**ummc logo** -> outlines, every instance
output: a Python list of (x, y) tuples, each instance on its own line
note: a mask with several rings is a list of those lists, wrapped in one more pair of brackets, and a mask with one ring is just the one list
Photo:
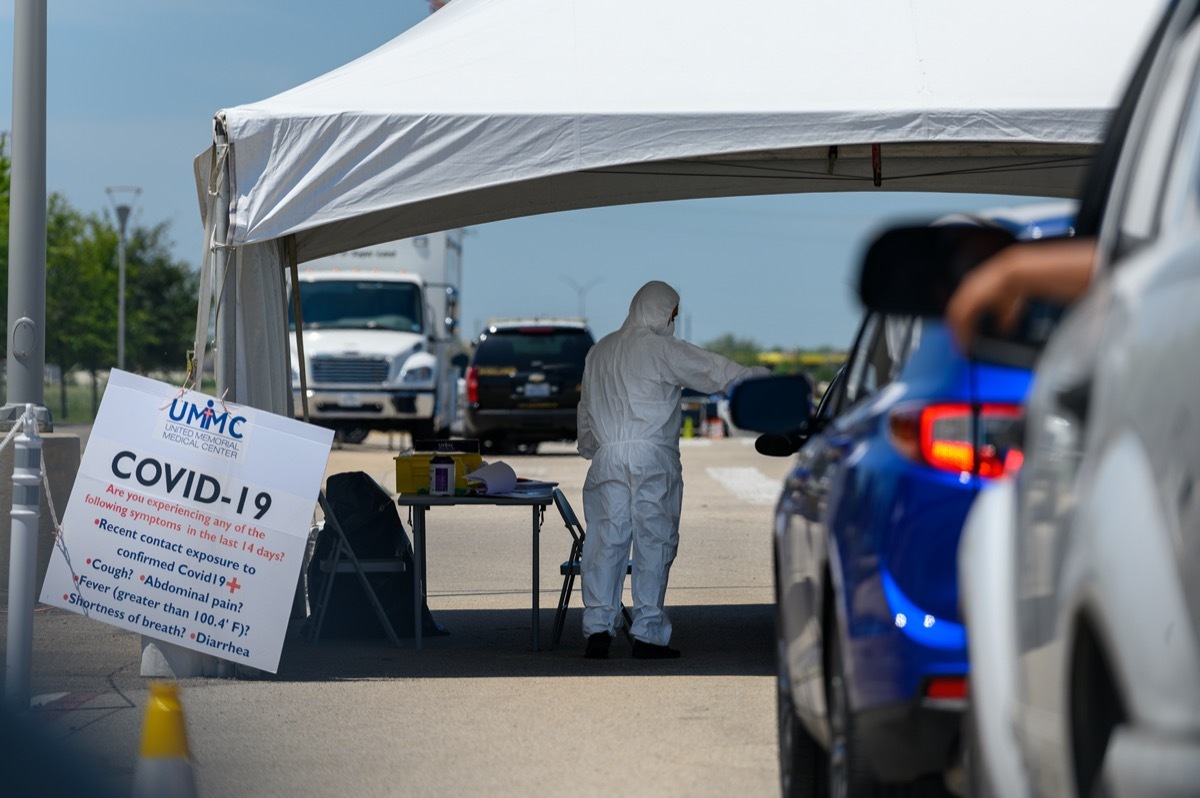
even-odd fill
[(243, 434), (238, 428), (248, 422), (244, 416), (234, 416), (227, 412), (216, 412), (214, 400), (209, 400), (203, 409), (191, 402), (174, 399), (170, 405), (169, 416), (171, 420), (188, 426), (223, 435), (239, 440), (243, 438)]

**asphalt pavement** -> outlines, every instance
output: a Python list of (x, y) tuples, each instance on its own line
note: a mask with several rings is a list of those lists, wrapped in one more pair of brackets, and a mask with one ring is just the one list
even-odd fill
[[(292, 619), (277, 673), (241, 673), (238, 677), (179, 679), (193, 771), (200, 796), (490, 795), (495, 796), (768, 796), (777, 794), (772, 637), (770, 505), (788, 461), (759, 457), (745, 439), (683, 441), (686, 489), (680, 548), (667, 598), (681, 660), (635, 661), (620, 637), (607, 661), (584, 660), (577, 587), (560, 648), (549, 650), (552, 619), (562, 582), (558, 569), (571, 540), (551, 506), (540, 541), (539, 622), (542, 650), (531, 651), (530, 527), (527, 508), (434, 508), (429, 515), (428, 569), (431, 613), (451, 634), (426, 638), (419, 652), (406, 637), (398, 648), (387, 640), (310, 639), (301, 634), (304, 618)], [(0, 718), (0, 784), (5, 795), (49, 794), (99, 794), (108, 782), (114, 795), (130, 795), (151, 680), (140, 676), (141, 637), (73, 613), (40, 605), (35, 613), (32, 682), (36, 705), (27, 718)], [(579, 512), (586, 465), (568, 445), (552, 445), (536, 456), (502, 456), (522, 476), (557, 481)], [(400, 437), (374, 435), (363, 445), (334, 449), (326, 472), (364, 471), (389, 490), (394, 487), (394, 456)]]

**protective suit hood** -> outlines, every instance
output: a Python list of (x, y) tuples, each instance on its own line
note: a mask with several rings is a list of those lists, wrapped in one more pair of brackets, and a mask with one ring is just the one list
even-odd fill
[(646, 328), (658, 335), (674, 335), (674, 325), (671, 319), (672, 312), (679, 303), (679, 295), (669, 284), (659, 281), (650, 281), (638, 290), (631, 301), (628, 317), (622, 326), (623, 328), (638, 327)]

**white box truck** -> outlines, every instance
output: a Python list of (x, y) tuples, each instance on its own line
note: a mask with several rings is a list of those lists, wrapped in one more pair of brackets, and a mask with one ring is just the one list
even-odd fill
[[(298, 273), (302, 338), (297, 342), (294, 307), (288, 316), (292, 337), (292, 378), (296, 417), (302, 418), (305, 398), (310, 422), (336, 430), (341, 441), (360, 443), (371, 430), (404, 430), (415, 438), (448, 437), (458, 409), (458, 380), (467, 358), (458, 334), (463, 230), (455, 229), (355, 250), (301, 264)], [(304, 386), (301, 382), (301, 356), (304, 362)]]

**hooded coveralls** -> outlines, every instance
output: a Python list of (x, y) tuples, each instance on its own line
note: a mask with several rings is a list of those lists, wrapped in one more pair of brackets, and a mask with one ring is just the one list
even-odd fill
[(594, 345), (586, 358), (578, 416), (578, 452), (591, 463), (582, 492), (587, 529), (582, 559), (583, 630), (585, 637), (598, 632), (613, 634), (621, 622), (619, 609), (629, 552), (632, 543), (632, 638), (665, 647), (673, 627), (663, 608), (670, 567), (676, 556), (683, 487), (679, 448), (682, 386), (706, 393), (723, 392), (740, 379), (770, 373), (766, 368), (748, 368), (674, 337), (672, 314), (680, 300), (676, 291), (664, 282), (650, 281), (635, 294), (623, 326)]

